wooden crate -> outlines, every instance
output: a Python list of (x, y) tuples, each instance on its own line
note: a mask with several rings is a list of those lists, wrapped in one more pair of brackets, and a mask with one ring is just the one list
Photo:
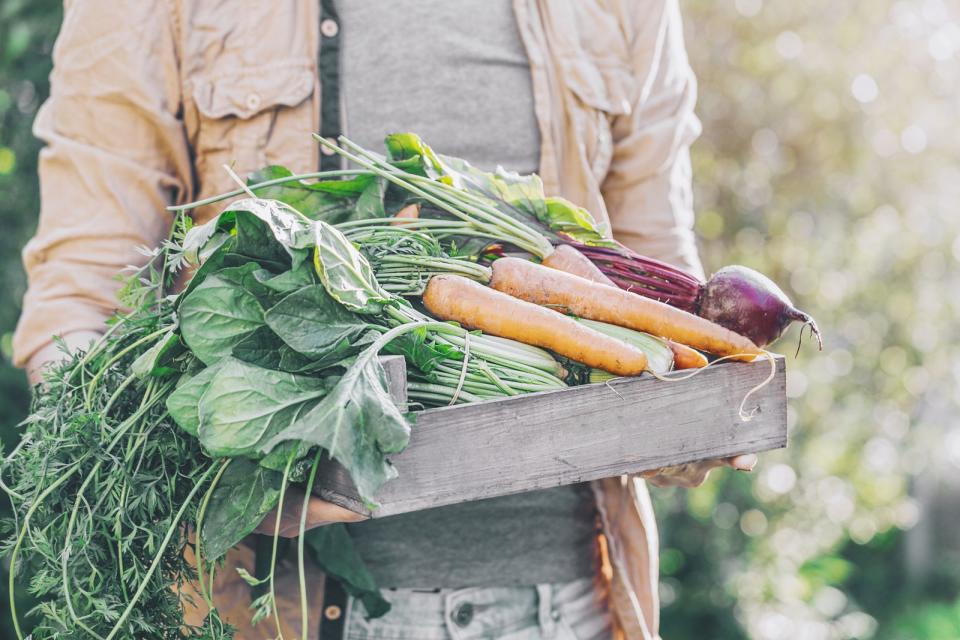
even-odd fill
[[(419, 411), (408, 448), (392, 458), (400, 476), (386, 483), (376, 496), (380, 506), (371, 513), (359, 500), (347, 470), (328, 459), (319, 472), (314, 493), (329, 501), (375, 518), (447, 505), (654, 469), (677, 464), (786, 447), (785, 359), (777, 356), (775, 379), (749, 398), (745, 408), (756, 413), (750, 422), (741, 421), (738, 412), (743, 397), (770, 374), (770, 361), (721, 364), (685, 381), (665, 382), (646, 376), (470, 404)], [(384, 358), (395, 399), (406, 401), (405, 368), (402, 356)]]

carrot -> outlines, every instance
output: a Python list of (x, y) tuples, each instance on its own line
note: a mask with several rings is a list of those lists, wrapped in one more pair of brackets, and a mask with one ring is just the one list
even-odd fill
[(667, 340), (667, 343), (673, 352), (674, 358), (674, 367), (676, 370), (702, 368), (708, 365), (708, 360), (704, 355), (692, 348), (671, 340)]
[(742, 356), (737, 359), (750, 360), (763, 352), (748, 339), (720, 326), (686, 312), (624, 290), (597, 284), (586, 279), (516, 258), (502, 258), (493, 263), (490, 285), (501, 292), (536, 304), (553, 308), (557, 311), (642, 331), (721, 356)]
[(555, 247), (553, 253), (543, 259), (542, 264), (548, 267), (579, 276), (596, 283), (616, 287), (617, 285), (609, 278), (586, 256), (572, 246), (563, 244)]
[(643, 372), (648, 364), (646, 355), (639, 349), (587, 327), (569, 318), (545, 308), (507, 295), (460, 276), (443, 274), (432, 277), (423, 295), (423, 303), (431, 314), (441, 320), (454, 321), (469, 329), (479, 329), (485, 333), (545, 348), (582, 363), (621, 376), (636, 376)]
[(413, 203), (404, 207), (394, 215), (394, 220), (390, 222), (391, 226), (403, 226), (407, 220), (415, 220), (419, 218), (420, 209), (420, 205), (416, 203)]

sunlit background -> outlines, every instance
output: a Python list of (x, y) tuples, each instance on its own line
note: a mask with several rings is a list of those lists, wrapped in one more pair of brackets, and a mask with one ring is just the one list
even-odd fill
[[(707, 270), (738, 262), (768, 273), (818, 319), (828, 342), (822, 354), (806, 343), (795, 361), (796, 329), (778, 347), (789, 355), (790, 447), (763, 457), (756, 474), (719, 473), (696, 491), (654, 490), (662, 525), (663, 635), (666, 639), (834, 640), (851, 638), (954, 640), (960, 637), (960, 232), (960, 1), (818, 0), (767, 3), (761, 0), (685, 0), (690, 59), (700, 79), (699, 111), (706, 132), (694, 148), (699, 233)], [(18, 251), (36, 226), (36, 151), (28, 128), (47, 89), (48, 57), (60, 18), (60, 3), (49, 0), (1, 0), (0, 11), (0, 319), (4, 359), (0, 372), (0, 433), (8, 450), (16, 441), (15, 423), (25, 414), (29, 395), (22, 375), (9, 366), (9, 344), (24, 286)], [(7, 625), (6, 594), (0, 592), (0, 637), (13, 637)]]

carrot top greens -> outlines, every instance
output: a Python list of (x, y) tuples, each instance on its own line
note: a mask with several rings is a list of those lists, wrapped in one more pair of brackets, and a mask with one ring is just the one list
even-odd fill
[[(32, 623), (32, 638), (230, 638), (233, 634), (214, 609), (199, 628), (184, 628), (183, 603), (172, 588), (196, 580), (208, 605), (217, 562), (285, 498), (291, 483), (312, 485), (318, 464), (331, 457), (348, 469), (363, 499), (372, 507), (377, 488), (396, 474), (387, 457), (404, 449), (410, 436), (410, 409), (563, 388), (565, 371), (547, 351), (435, 321), (404, 297), (419, 295), (431, 275), (450, 272), (485, 281), (490, 271), (477, 261), (491, 243), (507, 244), (534, 252), (549, 250), (549, 239), (510, 213), (498, 196), (471, 195), (427, 172), (409, 147), (392, 145), (405, 156), (389, 162), (354, 147), (361, 170), (313, 175), (323, 180), (307, 184), (279, 168), (266, 169), (251, 187), (257, 197), (232, 202), (213, 221), (198, 227), (178, 212), (168, 242), (149, 252), (149, 264), (131, 274), (120, 294), (124, 313), (114, 317), (104, 338), (49, 370), (36, 392), (21, 444), (3, 459), (0, 480), (15, 509), (5, 526), (3, 549), (11, 563), (11, 601), (20, 639), (24, 616)], [(387, 608), (341, 527), (301, 531), (298, 562), (311, 558), (341, 579), (375, 616)], [(390, 398), (380, 353), (402, 354), (409, 364), (411, 406), (399, 406)], [(424, 202), (436, 212), (406, 228), (390, 227), (387, 213), (410, 201)], [(257, 620), (277, 615), (271, 576), (243, 576), (252, 584), (270, 588), (253, 603)], [(15, 611), (15, 588), (28, 588), (42, 602), (31, 612)], [(196, 269), (185, 290), (173, 293), (174, 281), (187, 266)], [(201, 560), (195, 568), (183, 559), (190, 545)]]

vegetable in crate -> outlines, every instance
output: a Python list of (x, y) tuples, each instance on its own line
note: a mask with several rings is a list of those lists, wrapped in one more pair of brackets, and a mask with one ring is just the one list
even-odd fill
[[(760, 348), (777, 340), (791, 323), (797, 321), (807, 325), (822, 349), (821, 334), (813, 318), (796, 308), (779, 287), (764, 275), (743, 266), (724, 267), (705, 283), (677, 268), (641, 255), (606, 237), (589, 212), (561, 198), (546, 197), (538, 175), (523, 176), (500, 169), (493, 173), (481, 171), (463, 160), (436, 154), (414, 134), (394, 134), (386, 139), (391, 160), (404, 167), (406, 177), (415, 169), (424, 175), (416, 183), (422, 194), (432, 194), (428, 202), (441, 202), (446, 212), (458, 200), (467, 205), (453, 215), (474, 214), (479, 206), (489, 215), (491, 208), (503, 220), (522, 221), (524, 230), (519, 241), (512, 241), (509, 222), (501, 222), (501, 239), (529, 251), (546, 265), (598, 282), (609, 283), (696, 314), (747, 338)], [(346, 140), (341, 140), (353, 153), (344, 154), (367, 168), (386, 170), (373, 156)], [(582, 263), (575, 254), (560, 248), (568, 243), (590, 260)], [(556, 250), (546, 249), (541, 238), (557, 245)], [(398, 169), (391, 167), (391, 180), (397, 181)], [(529, 236), (540, 236), (532, 244)]]
[[(52, 370), (37, 394), (21, 445), (3, 461), (4, 488), (13, 502), (16, 517), (6, 523), (13, 534), (3, 543), (11, 564), (11, 609), (19, 625), (14, 595), (24, 584), (43, 601), (33, 612), (33, 638), (230, 638), (231, 632), (214, 610), (198, 628), (184, 627), (183, 603), (174, 591), (195, 579), (207, 604), (216, 560), (260, 523), (264, 515), (284, 500), (290, 482), (311, 482), (322, 451), (344, 464), (367, 500), (394, 472), (384, 455), (403, 449), (410, 434), (407, 418), (387, 395), (385, 375), (375, 355), (383, 348), (405, 354), (422, 379), (424, 401), (445, 403), (564, 387), (559, 364), (542, 350), (436, 322), (379, 286), (367, 261), (342, 234), (326, 223), (308, 220), (280, 203), (249, 199), (234, 203), (212, 223), (187, 231), (188, 221), (178, 217), (173, 238), (154, 254), (155, 261), (131, 277), (122, 303), (133, 311), (114, 319), (106, 336), (94, 346)], [(374, 611), (383, 611), (383, 603), (360, 569), (339, 576)], [(342, 537), (324, 535), (324, 544), (312, 544), (301, 531), (297, 559), (322, 551), (346, 558)], [(175, 297), (166, 294), (185, 263), (203, 260), (185, 291)], [(275, 614), (271, 574), (268, 593), (255, 602), (256, 619)], [(196, 571), (183, 559), (189, 531), (196, 531)], [(316, 557), (327, 569), (345, 564)]]
[(755, 270), (739, 265), (725, 266), (703, 283), (693, 276), (674, 267), (640, 255), (624, 246), (597, 246), (581, 243), (571, 243), (582, 253), (589, 258), (611, 279), (622, 288), (672, 305), (703, 317), (748, 338), (761, 347), (775, 342), (792, 322), (799, 322), (809, 327), (822, 350), (822, 337), (814, 319), (808, 314), (794, 307), (788, 296), (771, 280)]

